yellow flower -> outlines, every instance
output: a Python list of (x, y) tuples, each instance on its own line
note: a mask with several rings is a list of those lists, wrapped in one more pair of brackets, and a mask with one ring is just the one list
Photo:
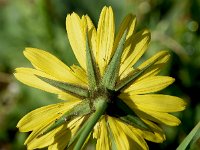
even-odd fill
[(131, 14), (125, 17), (115, 38), (115, 28), (113, 12), (111, 7), (104, 7), (101, 13), (97, 30), (89, 17), (85, 15), (80, 18), (77, 14), (73, 13), (68, 15), (66, 19), (66, 27), (68, 36), (71, 46), (80, 66), (67, 66), (54, 56), (45, 51), (33, 48), (27, 48), (24, 52), (25, 57), (31, 62), (34, 68), (17, 68), (14, 75), (20, 81), (30, 86), (52, 93), (57, 94), (60, 99), (65, 100), (59, 103), (46, 106), (36, 109), (29, 113), (20, 120), (17, 126), (21, 132), (27, 132), (32, 131), (25, 143), (29, 149), (33, 149), (47, 147), (52, 150), (70, 148), (80, 149), (84, 145), (85, 145), (91, 136), (97, 140), (96, 149), (101, 150), (117, 149), (121, 150), (138, 149), (149, 149), (145, 140), (160, 143), (165, 140), (165, 135), (163, 131), (159, 126), (161, 124), (172, 126), (176, 126), (180, 124), (180, 120), (170, 113), (181, 111), (185, 109), (185, 103), (182, 99), (173, 96), (158, 94), (151, 94), (163, 89), (174, 82), (173, 78), (165, 76), (159, 76), (158, 74), (163, 66), (169, 60), (169, 53), (166, 51), (159, 52), (138, 66), (136, 68), (135, 64), (145, 52), (148, 46), (150, 39), (150, 33), (147, 29), (137, 32), (135, 30), (136, 18)]

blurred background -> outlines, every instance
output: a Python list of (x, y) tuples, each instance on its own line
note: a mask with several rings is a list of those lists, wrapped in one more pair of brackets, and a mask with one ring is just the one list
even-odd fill
[[(144, 28), (150, 29), (152, 34), (152, 38), (150, 46), (147, 53), (145, 54), (144, 59), (152, 55), (162, 49), (166, 49), (170, 51), (172, 58), (162, 73), (176, 78), (176, 82), (165, 90), (161, 91), (161, 93), (169, 94), (178, 96), (186, 100), (188, 104), (187, 109), (180, 113), (175, 114), (181, 119), (182, 123), (179, 127), (171, 127), (163, 126), (168, 140), (160, 144), (156, 144), (148, 142), (150, 149), (171, 150), (175, 149), (196, 124), (200, 119), (200, 100), (199, 96), (200, 88), (200, 18), (200, 0), (98, 0), (94, 1), (90, 0), (56, 0), (0, 0), (0, 150), (22, 150), (27, 148), (23, 144), (28, 134), (19, 132), (16, 125), (22, 116), (34, 109), (48, 104), (55, 103), (59, 101), (56, 96), (24, 85), (18, 82), (12, 75), (16, 67), (32, 67), (22, 54), (25, 47), (33, 47), (47, 50), (55, 55), (68, 65), (77, 64), (68, 41), (65, 28), (65, 20), (67, 13), (75, 12), (80, 15), (87, 14), (91, 17), (95, 25), (97, 25), (100, 12), (104, 5), (112, 6), (115, 14), (116, 30), (117, 31), (122, 20), (128, 13), (134, 13), (137, 17), (137, 30)], [(200, 149), (200, 139), (189, 148), (195, 150)]]

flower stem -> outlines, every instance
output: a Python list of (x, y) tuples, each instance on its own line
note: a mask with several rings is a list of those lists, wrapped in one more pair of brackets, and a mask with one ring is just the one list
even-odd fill
[(104, 97), (100, 97), (96, 100), (95, 105), (96, 111), (94, 113), (85, 123), (86, 125), (81, 134), (74, 148), (74, 150), (80, 150), (86, 139), (93, 128), (102, 115), (104, 114), (107, 107), (107, 101)]

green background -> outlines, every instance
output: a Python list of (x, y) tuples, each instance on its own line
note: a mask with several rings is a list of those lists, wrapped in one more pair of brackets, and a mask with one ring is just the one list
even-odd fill
[[(68, 65), (77, 64), (68, 41), (65, 28), (65, 21), (67, 13), (77, 12), (80, 15), (87, 14), (91, 17), (95, 25), (97, 25), (100, 12), (104, 5), (112, 6), (114, 11), (116, 27), (116, 31), (118, 30), (120, 23), (125, 16), (129, 13), (137, 15), (137, 30), (144, 28), (150, 29), (152, 34), (152, 38), (150, 46), (147, 52), (143, 58), (149, 57), (160, 50), (165, 49), (169, 50), (172, 56), (168, 64), (161, 73), (176, 78), (176, 82), (159, 93), (163, 93), (173, 95), (183, 98), (188, 104), (187, 109), (180, 113), (175, 114), (181, 119), (182, 123), (179, 127), (171, 127), (163, 126), (168, 140), (160, 144), (156, 144), (148, 142), (150, 149), (167, 149), (175, 149), (196, 124), (200, 119), (200, 100), (199, 96), (200, 88), (200, 30), (199, 26), (200, 22), (200, 0), (70, 0), (0, 0), (0, 150), (22, 150), (27, 148), (23, 144), (28, 134), (19, 132), (16, 125), (22, 116), (34, 109), (48, 104), (55, 103), (59, 101), (56, 96), (24, 85), (16, 80), (13, 76), (14, 69), (18, 67), (31, 67), (30, 63), (26, 59), (23, 55), (23, 51), (25, 47), (33, 47), (47, 50), (55, 55)], [(189, 148), (195, 150), (200, 149), (200, 140), (196, 140), (198, 141)]]

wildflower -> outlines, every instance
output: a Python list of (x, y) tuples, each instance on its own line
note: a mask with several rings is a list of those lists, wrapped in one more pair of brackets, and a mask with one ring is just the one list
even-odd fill
[(68, 148), (81, 149), (87, 142), (92, 137), (96, 139), (96, 149), (103, 149), (108, 150), (113, 148), (118, 149), (149, 149), (146, 140), (158, 143), (165, 141), (165, 135), (163, 131), (159, 126), (161, 124), (172, 126), (176, 126), (180, 124), (180, 120), (170, 113), (184, 110), (186, 105), (184, 101), (177, 97), (154, 93), (163, 89), (174, 82), (173, 78), (165, 76), (159, 76), (158, 74), (163, 66), (169, 58), (169, 53), (166, 51), (161, 51), (156, 54), (136, 67), (135, 64), (145, 52), (148, 46), (150, 39), (150, 32), (146, 29), (135, 33), (136, 17), (130, 14), (126, 17), (121, 24), (118, 34), (115, 39), (115, 28), (112, 7), (104, 7), (101, 13), (97, 30), (94, 26), (90, 18), (86, 15), (81, 18), (75, 13), (69, 14), (66, 19), (66, 28), (71, 46), (80, 66), (67, 66), (54, 56), (45, 51), (33, 48), (26, 48), (24, 52), (25, 57), (31, 62), (34, 68), (17, 68), (14, 75), (20, 81), (30, 86), (52, 93), (57, 94), (60, 99), (65, 100), (59, 103), (46, 106), (34, 110), (23, 117), (19, 122), (17, 126), (21, 132), (27, 132), (32, 131), (25, 143), (29, 149), (48, 147), (48, 149), (63, 149)]

